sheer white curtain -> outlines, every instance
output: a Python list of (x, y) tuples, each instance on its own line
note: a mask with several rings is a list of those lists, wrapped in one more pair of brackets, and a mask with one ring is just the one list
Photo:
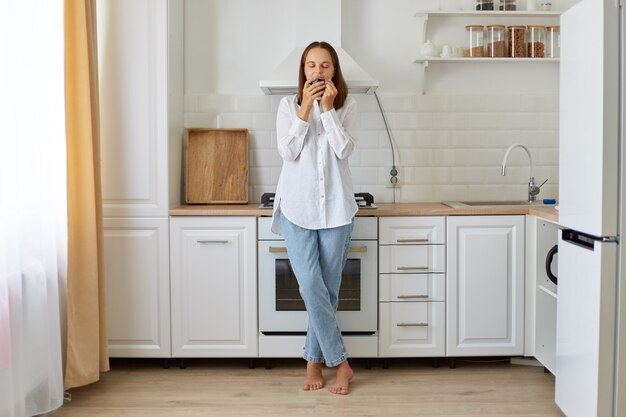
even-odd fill
[(61, 302), (66, 275), (67, 243), (64, 92), (63, 67), (63, 0), (0, 0), (0, 283), (0, 417), (31, 416), (48, 412), (60, 406), (63, 400), (61, 329)]

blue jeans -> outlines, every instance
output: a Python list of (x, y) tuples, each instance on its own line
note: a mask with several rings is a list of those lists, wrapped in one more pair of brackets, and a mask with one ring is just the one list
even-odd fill
[(302, 228), (290, 222), (283, 214), (280, 220), (290, 262), (299, 286), (299, 291), (304, 301), (309, 319), (303, 358), (309, 362), (325, 363), (329, 367), (337, 366), (348, 358), (336, 317), (339, 290), (341, 283), (342, 271), (347, 259), (353, 226), (353, 223), (334, 228), (314, 230)]

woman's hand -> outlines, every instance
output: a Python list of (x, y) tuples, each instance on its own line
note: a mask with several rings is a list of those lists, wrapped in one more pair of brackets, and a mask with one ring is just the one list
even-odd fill
[[(325, 85), (323, 80), (314, 83), (315, 79), (311, 79), (306, 81), (303, 87), (303, 95), (300, 108), (300, 112), (298, 113), (298, 117), (304, 121), (308, 121), (309, 112), (312, 107), (314, 100), (321, 98), (325, 91)], [(335, 90), (335, 96), (336, 94), (336, 88)]]
[(334, 85), (331, 79), (326, 80), (325, 90), (324, 88), (323, 93), (321, 100), (321, 103), (323, 112), (329, 111), (334, 108), (334, 100), (337, 95), (338, 91)]

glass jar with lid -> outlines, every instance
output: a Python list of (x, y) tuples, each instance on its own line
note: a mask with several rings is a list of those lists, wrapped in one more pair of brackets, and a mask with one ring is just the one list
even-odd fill
[(480, 25), (467, 25), (466, 28), (468, 43), (468, 49), (466, 49), (465, 54), (466, 57), (484, 57), (484, 26)]
[(526, 57), (526, 45), (525, 40), (526, 26), (515, 25), (513, 26), (508, 26), (507, 28), (508, 48), (508, 52), (507, 56), (517, 58)]
[(505, 25), (486, 25), (487, 33), (487, 57), (505, 57)]
[(476, 0), (476, 10), (494, 10), (494, 0)]
[(560, 26), (547, 26), (546, 29), (547, 34), (546, 45), (546, 58), (558, 58), (560, 55)]
[(500, 0), (500, 4), (499, 9), (501, 11), (512, 11), (517, 10), (516, 0)]
[(546, 31), (546, 27), (541, 25), (534, 25), (532, 26), (528, 26), (527, 35), (527, 56), (530, 58), (545, 58), (545, 47)]

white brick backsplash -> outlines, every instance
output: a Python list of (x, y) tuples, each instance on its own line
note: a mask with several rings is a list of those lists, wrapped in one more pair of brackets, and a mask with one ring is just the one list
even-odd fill
[(235, 97), (230, 95), (207, 94), (203, 95), (198, 95), (198, 112), (229, 112), (235, 110)]
[(257, 149), (269, 149), (274, 148), (272, 145), (272, 132), (268, 131), (260, 131), (250, 130), (249, 133), (249, 147)]
[(521, 95), (487, 95), (483, 97), (485, 102), (484, 110), (488, 112), (517, 112), (521, 110)]
[(450, 97), (450, 110), (453, 112), (477, 112), (484, 111), (486, 104), (486, 100), (484, 95), (456, 95)]
[(451, 107), (451, 97), (446, 95), (424, 95), (421, 94), (412, 96), (415, 103), (415, 110), (423, 112), (441, 112), (450, 111)]
[(239, 113), (221, 113), (218, 117), (217, 121), (219, 128), (242, 128), (253, 129), (253, 119), (254, 115), (249, 113), (237, 114)]
[(271, 101), (270, 96), (249, 95), (245, 96), (235, 96), (235, 111), (240, 112), (248, 113), (253, 112), (264, 113), (271, 112), (273, 113), (275, 118), (276, 113), (272, 111), (271, 105)]
[(217, 114), (209, 113), (184, 113), (184, 128), (213, 128), (217, 127)]
[(407, 130), (405, 129), (422, 130), (430, 130), (433, 125), (433, 117), (432, 113), (396, 113), (388, 116), (388, 122), (390, 125), (390, 129)]
[[(408, 112), (413, 112), (417, 111), (417, 102), (415, 101), (413, 96), (407, 95), (387, 95), (383, 97), (379, 97), (380, 100), (385, 113)], [(380, 111), (378, 107), (374, 109)]]
[(535, 112), (539, 111), (558, 112), (558, 94), (530, 94), (526, 95), (521, 95), (521, 111), (531, 111)]
[(379, 138), (380, 132), (376, 131), (359, 131), (354, 133), (357, 147), (362, 149), (369, 148), (379, 148)]
[(276, 127), (276, 113), (254, 113), (252, 119), (253, 129), (262, 130), (274, 130)]
[(249, 183), (254, 186), (259, 185), (269, 185), (273, 184), (272, 179), (271, 172), (271, 168), (255, 168), (253, 167), (249, 169)]
[[(548, 178), (538, 198), (558, 198), (558, 149), (559, 143), (558, 94), (531, 93), (527, 94), (474, 94), (456, 95), (448, 94), (426, 95), (411, 93), (380, 95), (393, 137), (399, 184), (395, 191), (396, 202), (510, 199), (525, 199), (530, 172), (528, 156), (520, 148), (511, 153), (507, 165), (507, 176), (500, 176), (502, 159), (507, 148), (514, 143), (522, 143), (529, 148), (533, 159), (535, 180), (540, 182)], [(250, 135), (250, 202), (256, 202), (264, 192), (274, 192), (283, 162), (276, 149), (275, 117), (281, 96), (247, 95), (187, 94), (185, 98), (185, 127), (217, 127), (248, 128)], [(393, 191), (389, 183), (392, 153), (382, 116), (373, 95), (355, 95), (358, 107), (358, 117), (355, 129), (357, 147), (349, 160), (356, 192), (371, 192), (377, 202), (393, 202)]]
[(250, 149), (250, 167), (278, 167), (282, 166), (282, 160), (280, 156), (276, 150), (254, 149)]
[(351, 170), (353, 182), (355, 184), (366, 184), (379, 183), (378, 169), (373, 167), (352, 167)]

